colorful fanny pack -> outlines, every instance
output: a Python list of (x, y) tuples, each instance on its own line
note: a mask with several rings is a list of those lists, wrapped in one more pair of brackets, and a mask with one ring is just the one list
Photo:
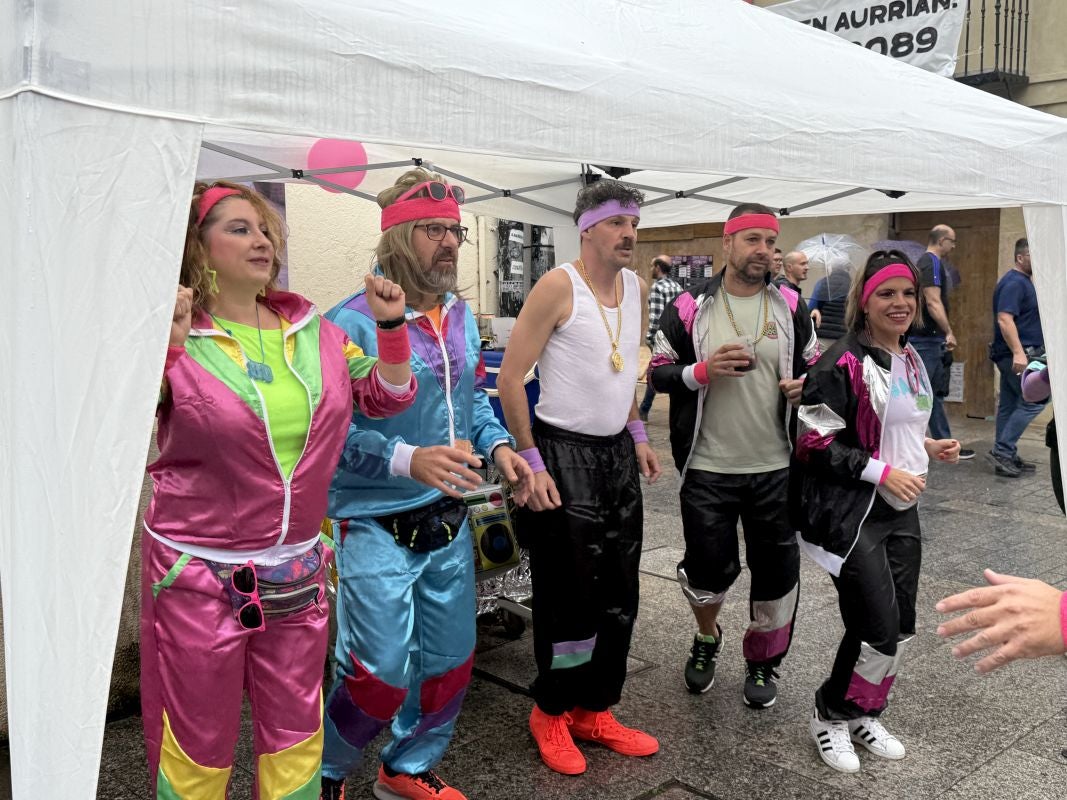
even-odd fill
[[(322, 543), (318, 543), (302, 555), (272, 566), (256, 566), (255, 571), (258, 594), (264, 617), (284, 617), (298, 612), (319, 600), (320, 584), (319, 577), (325, 566)], [(226, 588), (235, 612), (248, 602), (248, 596), (235, 590), (230, 577), (237, 566), (204, 560), (205, 564), (213, 571)]]

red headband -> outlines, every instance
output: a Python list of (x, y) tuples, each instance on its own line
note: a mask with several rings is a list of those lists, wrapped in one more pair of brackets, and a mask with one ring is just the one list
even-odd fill
[(221, 200), (229, 196), (241, 194), (239, 190), (221, 186), (216, 186), (206, 190), (201, 196), (198, 207), (198, 214), (196, 222), (197, 227), (200, 226), (212, 208)]
[(381, 228), (383, 232), (394, 226), (402, 223), (421, 219), (440, 218), (453, 219), (457, 221), (461, 220), (459, 205), (452, 196), (448, 195), (444, 200), (436, 200), (429, 196), (411, 198), (393, 203), (382, 210), (381, 221)]
[(915, 276), (911, 268), (902, 263), (892, 263), (880, 269), (864, 283), (860, 307), (865, 307), (871, 294), (883, 283), (894, 278), (906, 278), (915, 285)]
[(723, 230), (725, 235), (730, 235), (744, 229), (755, 228), (764, 228), (773, 230), (776, 234), (780, 231), (778, 219), (772, 214), (743, 214), (726, 222)]

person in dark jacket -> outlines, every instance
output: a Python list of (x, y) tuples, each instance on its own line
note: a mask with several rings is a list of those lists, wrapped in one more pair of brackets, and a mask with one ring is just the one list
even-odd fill
[(712, 687), (723, 635), (717, 620), (728, 590), (741, 572), (736, 523), (743, 521), (747, 563), (752, 577), (749, 601), (750, 623), (741, 648), (748, 668), (742, 699), (751, 708), (766, 708), (777, 700), (776, 672), (791, 642), (799, 589), (799, 553), (786, 508), (787, 475), (791, 448), (790, 421), (807, 368), (818, 356), (818, 345), (806, 306), (795, 290), (770, 284), (768, 272), (780, 224), (769, 208), (749, 203), (735, 208), (723, 229), (724, 269), (708, 281), (679, 295), (663, 314), (649, 371), (656, 390), (670, 395), (669, 421), (671, 445), (676, 465), (684, 479), (680, 495), (686, 550), (678, 569), (680, 585), (693, 610), (698, 628), (684, 675), (689, 691), (701, 694)]
[(830, 573), (837, 589), (845, 631), (830, 676), (816, 692), (816, 705), (809, 727), (824, 762), (835, 770), (854, 773), (861, 768), (852, 741), (883, 758), (903, 759), (905, 748), (879, 721), (905, 645), (915, 634), (915, 606), (921, 550), (917, 501), (924, 488), (930, 459), (955, 463), (959, 457), (959, 442), (953, 439), (932, 440), (925, 435), (933, 403), (933, 391), (922, 360), (906, 338), (919, 312), (919, 274), (904, 254), (898, 251), (875, 252), (851, 289), (847, 320), (850, 332), (836, 342), (807, 375), (798, 412), (797, 440), (789, 487), (790, 505), (803, 550)]

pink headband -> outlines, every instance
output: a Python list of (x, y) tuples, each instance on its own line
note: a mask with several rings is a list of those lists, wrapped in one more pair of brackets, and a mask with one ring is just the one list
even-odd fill
[(764, 228), (773, 230), (777, 234), (780, 229), (778, 220), (773, 214), (743, 214), (726, 222), (723, 229), (724, 235), (730, 235), (744, 229), (757, 228)]
[(911, 268), (902, 263), (892, 263), (880, 269), (865, 282), (862, 293), (860, 307), (865, 307), (871, 294), (883, 283), (894, 278), (906, 278), (914, 284), (915, 276)]
[(229, 196), (241, 194), (239, 190), (221, 186), (215, 186), (205, 191), (201, 196), (198, 208), (198, 214), (196, 222), (197, 228), (201, 225), (212, 208), (221, 200)]
[(461, 220), (459, 205), (451, 195), (442, 200), (435, 200), (430, 197), (417, 197), (395, 202), (382, 210), (381, 221), (381, 228), (383, 232), (399, 224), (420, 219), (443, 218), (453, 219), (457, 221)]
[(598, 223), (613, 216), (625, 215), (640, 218), (639, 206), (632, 204), (623, 205), (619, 200), (610, 200), (581, 214), (578, 221), (579, 233), (583, 232)]

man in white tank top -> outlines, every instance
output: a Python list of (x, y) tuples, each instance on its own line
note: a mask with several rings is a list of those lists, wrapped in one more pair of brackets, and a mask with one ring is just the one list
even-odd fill
[[(535, 285), (516, 321), (496, 384), (507, 421), (521, 454), (535, 471), (535, 490), (519, 519), (520, 533), (530, 551), (533, 586), (534, 644), (538, 669), (530, 728), (545, 764), (561, 774), (580, 774), (587, 766), (573, 739), (596, 742), (626, 756), (647, 756), (659, 751), (656, 738), (618, 723), (609, 709), (620, 700), (632, 630), (638, 607), (639, 566), (643, 520), (639, 472), (653, 482), (660, 473), (657, 457), (648, 444), (635, 399), (639, 343), (647, 321), (647, 286), (630, 268), (643, 194), (612, 180), (602, 180), (579, 191), (574, 217), (580, 232), (580, 259), (552, 270)], [(539, 362), (541, 394), (531, 429), (523, 378)]]

